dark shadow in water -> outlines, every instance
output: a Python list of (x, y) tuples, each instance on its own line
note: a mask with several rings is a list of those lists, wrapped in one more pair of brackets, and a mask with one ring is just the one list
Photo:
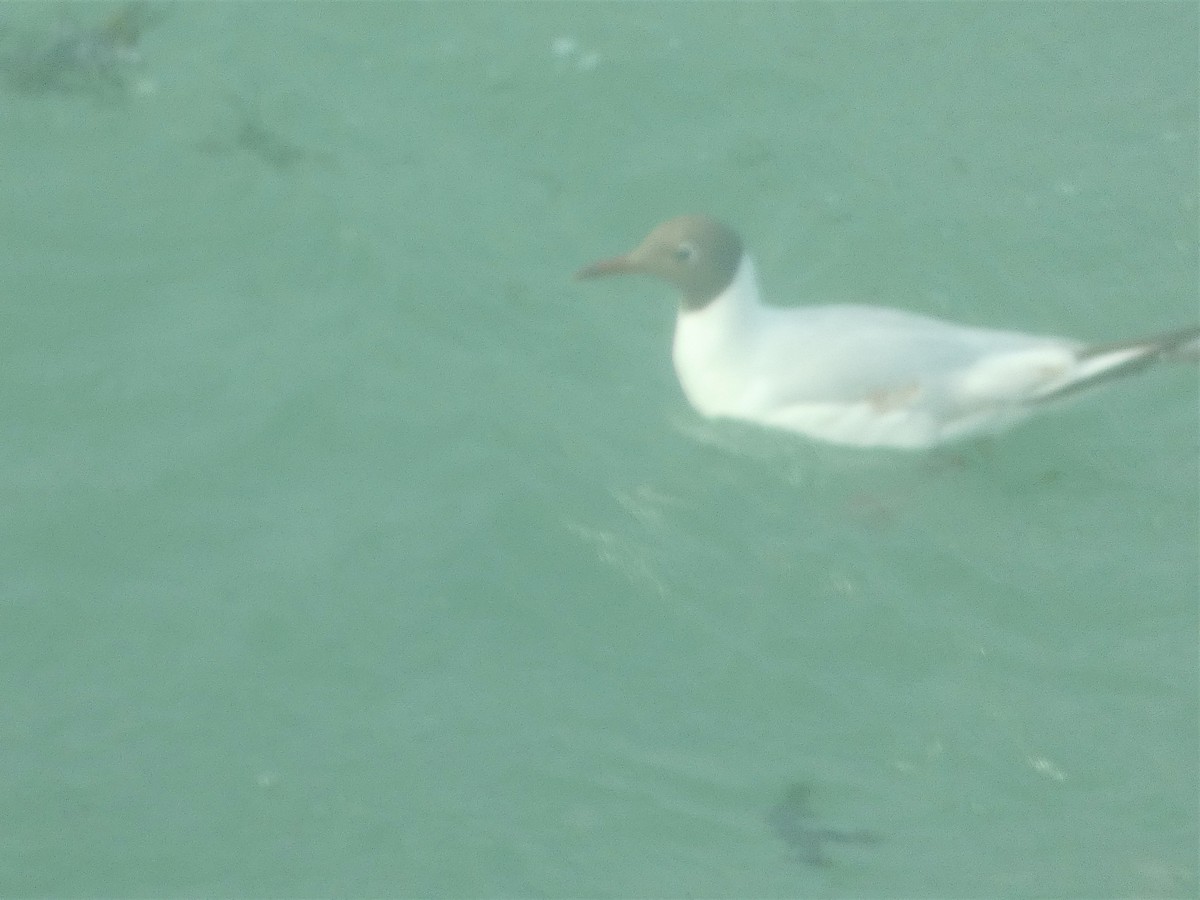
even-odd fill
[(868, 845), (878, 844), (881, 840), (878, 835), (867, 830), (858, 829), (850, 830), (827, 827), (816, 821), (811, 810), (811, 786), (805, 783), (793, 783), (786, 790), (781, 800), (767, 812), (766, 821), (772, 831), (800, 861), (814, 867), (826, 867), (832, 865), (832, 861), (826, 852), (826, 845), (832, 843)]
[(257, 104), (249, 102), (234, 93), (227, 93), (224, 99), (234, 114), (235, 120), (228, 137), (214, 138), (198, 142), (194, 145), (198, 150), (211, 155), (220, 155), (242, 152), (277, 170), (281, 171), (307, 161), (313, 161), (325, 165), (331, 165), (334, 159), (329, 154), (304, 148), (267, 124)]

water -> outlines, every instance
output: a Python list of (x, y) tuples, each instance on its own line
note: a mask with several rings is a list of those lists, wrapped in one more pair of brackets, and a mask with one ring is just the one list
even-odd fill
[[(1194, 5), (185, 4), (145, 37), (146, 78), (123, 104), (82, 96), (4, 94), (0, 108), (3, 364), (0, 794), (0, 894), (8, 896), (1195, 896), (1198, 882), (1198, 418), (1195, 368), (1157, 370), (988, 442), (930, 456), (854, 453), (699, 419), (683, 403), (667, 357), (673, 309), (657, 284), (573, 285), (577, 266), (628, 246), (658, 220), (693, 209), (723, 216), (744, 232), (772, 297), (863, 299), (972, 322), (1111, 340), (1197, 320), (1197, 11)], [(878, 844), (827, 843), (828, 866), (809, 866), (772, 831), (770, 813), (797, 783), (806, 786), (813, 827), (877, 834)], [(284, 162), (237, 144), (238, 123), (251, 117), (303, 154)], [(57, 9), (6, 4), (14, 28), (53, 30)]]

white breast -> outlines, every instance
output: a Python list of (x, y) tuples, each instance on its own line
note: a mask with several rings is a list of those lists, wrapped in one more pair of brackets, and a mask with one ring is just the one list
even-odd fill
[(762, 312), (753, 262), (748, 255), (743, 257), (734, 280), (720, 296), (701, 310), (681, 310), (677, 321), (673, 346), (673, 361), (682, 388), (693, 408), (707, 416), (747, 417), (754, 400), (754, 375), (758, 320)]

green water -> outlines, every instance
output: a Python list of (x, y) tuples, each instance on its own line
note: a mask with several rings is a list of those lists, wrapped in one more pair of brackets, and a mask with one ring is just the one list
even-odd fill
[[(1195, 4), (179, 4), (145, 40), (148, 82), (126, 102), (0, 94), (0, 295), (4, 300), (0, 381), (0, 895), (18, 897), (1031, 897), (1194, 896), (1198, 893), (1198, 396), (1196, 368), (1163, 367), (987, 443), (933, 456), (863, 454), (701, 420), (684, 403), (669, 363), (672, 304), (657, 284), (573, 284), (578, 265), (628, 247), (656, 222), (687, 210), (719, 214), (742, 230), (774, 299), (862, 299), (982, 324), (1111, 340), (1197, 321), (1198, 17)], [(808, 783), (819, 827), (871, 830), (877, 845), (828, 844), (828, 867), (806, 866), (768, 828), (766, 814), (794, 782)], [(307, 157), (280, 169), (246, 151), (218, 152), (239, 124), (233, 92)], [(49, 4), (0, 6), (20, 28), (52, 30), (58, 11)]]

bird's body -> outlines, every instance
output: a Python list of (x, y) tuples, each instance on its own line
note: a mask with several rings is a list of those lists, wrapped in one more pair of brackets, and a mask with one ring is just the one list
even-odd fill
[(583, 269), (582, 278), (633, 271), (660, 276), (680, 287), (682, 297), (673, 344), (673, 362), (685, 395), (693, 407), (705, 416), (745, 420), (834, 443), (864, 447), (924, 448), (977, 434), (999, 431), (1036, 411), (1048, 402), (1174, 353), (1195, 353), (1200, 341), (1200, 327), (1153, 338), (1094, 348), (1075, 340), (972, 327), (889, 308), (855, 305), (776, 307), (762, 303), (754, 263), (732, 231), (707, 217), (689, 216), (663, 223), (633, 252)]

